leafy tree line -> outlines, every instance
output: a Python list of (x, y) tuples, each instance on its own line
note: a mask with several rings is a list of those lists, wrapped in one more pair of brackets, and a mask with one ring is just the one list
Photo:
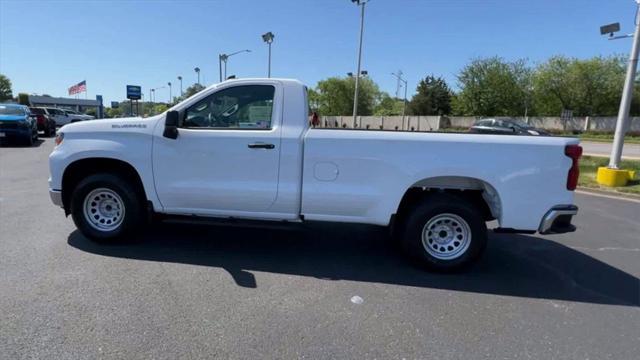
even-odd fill
[[(626, 59), (620, 56), (596, 57), (584, 60), (562, 56), (555, 56), (542, 63), (533, 66), (525, 60), (507, 61), (499, 57), (474, 59), (457, 74), (457, 86), (459, 90), (454, 92), (443, 78), (429, 75), (418, 82), (415, 95), (408, 101), (406, 113), (410, 115), (514, 116), (560, 116), (563, 110), (571, 110), (574, 116), (613, 116), (617, 114), (626, 70)], [(349, 115), (353, 114), (354, 79), (333, 77), (321, 81), (309, 93), (311, 108), (323, 115)], [(369, 77), (360, 80), (358, 115), (402, 115), (403, 101), (383, 93)], [(636, 85), (631, 111), (632, 115), (640, 115), (640, 86)]]

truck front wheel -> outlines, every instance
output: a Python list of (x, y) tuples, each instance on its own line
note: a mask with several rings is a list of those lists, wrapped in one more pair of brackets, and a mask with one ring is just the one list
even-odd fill
[(458, 270), (467, 266), (479, 257), (486, 246), (487, 240), (487, 231), (485, 222), (480, 212), (470, 203), (466, 199), (445, 193), (430, 195), (421, 203), (412, 210), (405, 223), (405, 229), (403, 237), (403, 248), (408, 256), (429, 270), (447, 272)]
[(95, 241), (105, 242), (124, 239), (135, 231), (143, 219), (141, 202), (133, 186), (114, 174), (94, 174), (82, 179), (73, 191), (71, 199), (71, 212), (74, 222), (83, 235)]

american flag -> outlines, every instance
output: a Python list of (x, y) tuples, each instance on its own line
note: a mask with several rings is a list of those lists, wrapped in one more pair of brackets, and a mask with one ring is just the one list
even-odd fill
[(77, 94), (82, 92), (86, 91), (86, 81), (84, 80), (79, 83), (70, 87), (68, 90), (69, 95)]

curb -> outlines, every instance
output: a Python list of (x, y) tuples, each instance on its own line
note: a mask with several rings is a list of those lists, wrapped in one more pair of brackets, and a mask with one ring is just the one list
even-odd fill
[[(581, 155), (586, 156), (603, 158), (607, 158), (611, 157), (609, 155), (592, 153), (584, 153)], [(640, 157), (632, 156), (628, 156), (625, 155), (621, 156), (622, 161), (623, 160), (627, 160), (636, 161), (640, 160)]]

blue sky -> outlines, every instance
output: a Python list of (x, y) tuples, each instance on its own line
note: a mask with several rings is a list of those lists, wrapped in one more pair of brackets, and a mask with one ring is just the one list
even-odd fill
[[(230, 58), (228, 73), (243, 77), (267, 76), (267, 47), (259, 35), (270, 30), (276, 35), (273, 47), (272, 76), (299, 79), (312, 87), (323, 78), (355, 72), (360, 10), (348, 0), (328, 0), (122, 1), (22, 1), (0, 0), (0, 71), (12, 80), (14, 93), (23, 92), (66, 96), (68, 87), (86, 78), (89, 98), (101, 93), (107, 102), (125, 99), (125, 84), (141, 85), (147, 98), (151, 87), (158, 87), (172, 81), (175, 95), (179, 90), (177, 75), (183, 75), (185, 88), (197, 80), (193, 67), (200, 66), (203, 83), (208, 85), (218, 80), (218, 54), (247, 48), (253, 51)], [(631, 44), (630, 39), (609, 41), (599, 34), (599, 25), (619, 21), (623, 32), (633, 31), (635, 4), (632, 0), (371, 0), (366, 9), (363, 66), (384, 91), (395, 93), (395, 80), (389, 73), (402, 69), (409, 82), (409, 93), (413, 92), (419, 79), (429, 74), (441, 75), (455, 88), (455, 75), (471, 58), (497, 55), (510, 60), (526, 57), (533, 65), (555, 54), (584, 58), (596, 55), (628, 54)], [(157, 90), (156, 100), (168, 100), (168, 89)]]

